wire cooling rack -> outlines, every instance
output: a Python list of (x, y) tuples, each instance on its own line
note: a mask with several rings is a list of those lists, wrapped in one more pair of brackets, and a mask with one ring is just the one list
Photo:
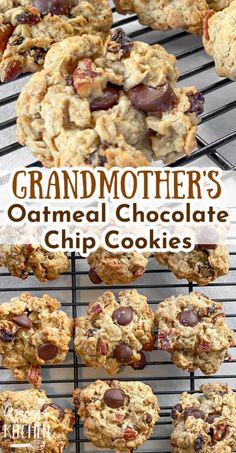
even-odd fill
[[(198, 149), (189, 157), (181, 158), (176, 165), (193, 163), (202, 167), (212, 165), (212, 161), (222, 169), (233, 170), (236, 166), (235, 142), (236, 96), (235, 84), (226, 79), (219, 79), (215, 74), (213, 62), (206, 56), (199, 37), (189, 35), (182, 31), (158, 32), (140, 25), (135, 16), (123, 17), (114, 12), (114, 27), (123, 27), (132, 38), (151, 43), (159, 43), (177, 56), (179, 67), (181, 73), (180, 84), (185, 85), (195, 84), (206, 96), (206, 110), (203, 116), (198, 135)], [(170, 453), (170, 440), (171, 426), (170, 411), (183, 391), (193, 392), (198, 390), (202, 382), (208, 381), (227, 382), (236, 390), (236, 348), (230, 351), (232, 362), (224, 362), (216, 376), (206, 377), (200, 372), (188, 373), (176, 368), (171, 362), (169, 355), (165, 352), (156, 350), (148, 355), (148, 365), (143, 371), (135, 371), (129, 367), (123, 368), (117, 379), (124, 380), (140, 380), (151, 385), (158, 398), (161, 409), (161, 419), (156, 426), (152, 436), (139, 451), (147, 453)], [(54, 282), (39, 284), (32, 274), (25, 282), (12, 277), (4, 269), (0, 269), (0, 303), (4, 302), (24, 291), (29, 291), (38, 296), (47, 293), (59, 299), (63, 309), (71, 316), (75, 317), (84, 313), (89, 302), (99, 296), (108, 286), (93, 286), (88, 279), (86, 261), (73, 254), (70, 258), (70, 270)], [(15, 104), (19, 93), (29, 76), (23, 76), (16, 81), (0, 87), (0, 170), (7, 174), (10, 170), (18, 166), (29, 166), (38, 165), (28, 149), (19, 145), (15, 138)], [(63, 406), (72, 406), (71, 394), (75, 387), (84, 387), (97, 378), (111, 378), (101, 370), (96, 370), (83, 366), (75, 355), (72, 344), (66, 360), (63, 364), (43, 367), (43, 380), (42, 387), (50, 397)], [(194, 285), (176, 279), (173, 274), (159, 267), (154, 259), (151, 259), (147, 271), (143, 277), (132, 285), (148, 298), (153, 311), (160, 301), (173, 295), (186, 294), (198, 288)], [(199, 290), (215, 300), (224, 302), (227, 321), (230, 327), (236, 331), (236, 248), (235, 241), (230, 242), (230, 271), (227, 276)], [(74, 431), (71, 435), (67, 453), (94, 453), (98, 450), (88, 442), (84, 435), (82, 424), (77, 418)], [(10, 372), (0, 368), (0, 391), (25, 389), (29, 387), (28, 383), (14, 381)], [(108, 287), (116, 294), (127, 286), (116, 286)], [(5, 190), (2, 185), (0, 195)]]

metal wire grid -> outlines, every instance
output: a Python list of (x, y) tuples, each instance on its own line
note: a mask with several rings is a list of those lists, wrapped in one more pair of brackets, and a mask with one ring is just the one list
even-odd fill
[[(234, 141), (236, 139), (235, 120), (236, 99), (231, 81), (217, 78), (214, 71), (213, 62), (206, 57), (200, 39), (181, 31), (160, 33), (140, 25), (135, 16), (123, 18), (114, 12), (115, 27), (123, 26), (131, 38), (164, 45), (168, 50), (176, 54), (181, 71), (180, 84), (196, 84), (206, 96), (208, 108), (202, 119), (198, 137), (198, 148), (192, 156), (181, 159), (173, 166), (187, 164), (195, 161), (199, 164), (199, 158), (205, 156), (211, 160), (205, 159), (204, 164), (213, 161), (221, 168), (227, 170), (235, 169), (236, 157), (233, 153)], [(223, 364), (218, 374), (209, 378), (199, 373), (186, 373), (176, 368), (171, 362), (168, 353), (158, 351), (148, 354), (148, 364), (144, 371), (136, 372), (129, 367), (124, 368), (117, 378), (122, 380), (132, 380), (139, 379), (151, 385), (158, 398), (161, 409), (161, 417), (150, 440), (139, 450), (146, 453), (170, 453), (170, 440), (171, 426), (170, 411), (183, 391), (193, 392), (198, 390), (203, 380), (228, 382), (236, 390), (235, 373), (236, 365), (236, 349), (231, 349), (232, 362)], [(62, 304), (62, 308), (71, 316), (75, 317), (83, 313), (87, 304), (108, 288), (104, 285), (92, 286), (87, 278), (87, 264), (73, 253), (70, 258), (70, 270), (62, 276), (59, 281), (39, 285), (32, 275), (28, 280), (22, 281), (12, 278), (5, 270), (0, 270), (0, 304), (23, 291), (30, 291), (37, 295), (41, 295), (46, 292), (58, 298)], [(0, 87), (0, 170), (10, 170), (15, 167), (27, 163), (27, 166), (40, 165), (36, 163), (28, 150), (20, 146), (15, 140), (15, 105), (20, 89), (29, 76), (24, 76), (17, 81)], [(43, 387), (47, 394), (62, 405), (71, 406), (71, 395), (74, 388), (84, 386), (98, 378), (111, 378), (100, 370), (93, 370), (82, 365), (76, 356), (72, 344), (66, 360), (63, 364), (43, 367)], [(196, 286), (176, 279), (173, 274), (159, 267), (155, 261), (151, 259), (146, 274), (132, 286), (148, 297), (150, 304), (154, 310), (161, 300), (172, 295), (191, 292)], [(231, 244), (230, 263), (230, 271), (228, 275), (200, 290), (216, 300), (224, 301), (228, 324), (236, 331), (236, 312), (234, 306), (236, 299), (236, 247)], [(94, 453), (98, 450), (88, 442), (84, 435), (82, 425), (77, 417), (74, 431), (70, 437), (68, 453)], [(14, 381), (10, 372), (0, 367), (0, 390), (18, 390), (27, 388), (28, 384)], [(116, 293), (125, 287), (118, 285), (108, 287)]]

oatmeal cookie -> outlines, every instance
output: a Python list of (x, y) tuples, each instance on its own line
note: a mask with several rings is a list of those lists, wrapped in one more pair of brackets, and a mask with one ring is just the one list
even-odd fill
[(159, 45), (151, 45), (141, 42), (131, 42), (122, 30), (114, 30), (104, 46), (100, 37), (90, 35), (70, 38), (54, 45), (46, 56), (44, 70), (33, 76), (23, 89), (17, 104), (17, 136), (20, 143), (29, 146), (33, 153), (46, 167), (66, 165), (71, 166), (78, 165), (103, 166), (110, 169), (114, 164), (124, 167), (128, 164), (135, 167), (145, 165), (152, 159), (162, 159), (166, 163), (174, 161), (184, 154), (191, 154), (196, 144), (195, 138), (199, 116), (203, 111), (204, 99), (195, 87), (178, 88), (176, 84), (178, 76), (175, 57), (169, 54)]
[(43, 390), (29, 389), (22, 391), (7, 391), (0, 393), (0, 423), (1, 427), (0, 434), (0, 445), (2, 453), (10, 453), (14, 451), (21, 453), (39, 452), (46, 453), (62, 453), (68, 444), (68, 433), (72, 431), (72, 427), (74, 423), (74, 418), (72, 412), (69, 408), (64, 409), (47, 397)]
[(14, 79), (21, 73), (30, 72), (35, 72), (41, 69), (43, 65), (46, 53), (51, 47), (53, 43), (58, 42), (68, 37), (85, 33), (90, 33), (101, 34), (104, 40), (112, 24), (112, 15), (108, 0), (5, 0), (0, 2), (0, 81), (5, 82)]
[(227, 7), (231, 0), (146, 0), (145, 2), (142, 0), (114, 0), (118, 12), (122, 14), (131, 14), (136, 13), (141, 23), (149, 26), (154, 29), (163, 30), (182, 28), (192, 33), (198, 34), (202, 33), (204, 13), (212, 7), (216, 12)]
[(199, 285), (206, 285), (219, 277), (227, 274), (229, 269), (229, 252), (226, 246), (221, 243), (214, 248), (209, 249), (196, 246), (194, 250), (190, 252), (182, 252), (174, 253), (170, 252), (162, 253), (157, 253), (154, 255), (156, 259), (161, 265), (168, 266), (169, 270), (173, 272), (178, 279), (186, 279), (190, 282), (195, 282)]
[(41, 383), (41, 366), (45, 364), (53, 364), (63, 362), (67, 354), (70, 340), (72, 336), (72, 320), (62, 311), (58, 310), (60, 304), (57, 300), (46, 295), (39, 298), (35, 297), (28, 293), (25, 293), (17, 297), (12, 298), (9, 302), (0, 305), (0, 353), (2, 356), (2, 366), (11, 369), (14, 376), (17, 380), (27, 380), (37, 388)]
[(158, 348), (165, 350), (171, 353), (171, 357), (176, 366), (191, 371), (200, 368), (205, 375), (216, 373), (227, 355), (228, 348), (236, 344), (233, 331), (226, 325), (223, 310), (223, 304), (212, 301), (206, 296), (200, 293), (192, 292), (191, 294), (172, 297), (160, 303), (155, 314), (155, 322), (158, 328)]
[(28, 278), (30, 272), (33, 272), (35, 276), (39, 281), (44, 282), (59, 278), (60, 274), (66, 272), (69, 266), (69, 262), (66, 254), (59, 252), (51, 252), (47, 251), (40, 246), (31, 244), (17, 244), (13, 245), (7, 244), (0, 244), (0, 266), (4, 266), (8, 269), (12, 276), (18, 277), (24, 280), (24, 279)]
[(104, 368), (111, 374), (116, 374), (119, 370), (121, 365), (130, 364), (136, 369), (143, 369), (146, 363), (145, 355), (141, 350), (150, 351), (154, 350), (154, 337), (152, 330), (154, 323), (154, 315), (148, 304), (146, 297), (139, 293), (134, 289), (119, 292), (119, 304), (112, 292), (107, 291), (95, 301), (89, 304), (86, 315), (77, 318), (75, 322), (75, 351), (86, 365), (96, 368)]
[(219, 76), (229, 78), (236, 81), (236, 0), (231, 2), (230, 6), (223, 11), (214, 14), (214, 11), (208, 11), (205, 16), (205, 21), (203, 41), (206, 52), (214, 59), (216, 71)]
[(151, 387), (141, 382), (120, 382), (115, 380), (107, 382), (99, 380), (82, 390), (78, 389), (74, 391), (74, 402), (78, 409), (78, 413), (84, 423), (84, 427), (86, 435), (94, 445), (100, 448), (114, 449), (118, 452), (125, 452), (130, 453), (141, 445), (149, 438), (154, 428), (155, 423), (159, 420), (159, 409), (156, 396), (153, 393)]
[(235, 394), (228, 385), (212, 383), (213, 384), (205, 384), (200, 387), (202, 395), (197, 393), (192, 395), (187, 393), (183, 393), (178, 404), (172, 410), (172, 414), (174, 429), (171, 439), (173, 453), (194, 453), (198, 452), (205, 453), (230, 453), (236, 450), (236, 429), (235, 425), (236, 415), (236, 403)]
[(93, 252), (88, 256), (87, 260), (90, 267), (89, 276), (92, 282), (96, 284), (103, 282), (109, 285), (116, 283), (129, 283), (141, 277), (144, 273), (148, 264), (149, 253), (129, 252), (119, 252), (115, 253), (107, 251), (103, 247), (99, 247), (95, 252)]

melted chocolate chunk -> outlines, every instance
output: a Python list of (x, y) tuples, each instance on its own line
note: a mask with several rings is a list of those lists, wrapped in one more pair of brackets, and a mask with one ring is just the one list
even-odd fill
[(50, 13), (53, 15), (69, 15), (71, 9), (73, 5), (73, 4), (72, 0), (32, 0), (32, 4), (40, 11), (41, 15), (45, 15)]
[(90, 269), (88, 275), (92, 283), (97, 284), (99, 284), (103, 281), (101, 279), (95, 271), (94, 269)]
[(31, 329), (32, 327), (32, 323), (28, 316), (27, 317), (27, 313), (23, 313), (22, 315), (15, 316), (12, 320), (13, 322), (19, 326), (27, 329)]
[(47, 361), (54, 359), (57, 356), (58, 352), (58, 347), (55, 345), (51, 343), (45, 343), (41, 345), (40, 345), (38, 349), (38, 355), (42, 360)]

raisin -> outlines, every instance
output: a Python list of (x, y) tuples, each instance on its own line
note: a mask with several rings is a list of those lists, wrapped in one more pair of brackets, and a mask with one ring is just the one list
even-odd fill
[(119, 28), (112, 33), (111, 40), (108, 45), (107, 50), (109, 52), (113, 53), (117, 53), (121, 52), (123, 57), (128, 57), (130, 54), (132, 46), (132, 44), (131, 40), (127, 36), (123, 29)]
[(168, 350), (171, 346), (169, 335), (169, 332), (164, 330), (160, 330), (158, 333), (158, 343), (159, 349), (164, 350)]
[(24, 40), (24, 37), (22, 36), (17, 35), (19, 36), (15, 36), (9, 41), (9, 45), (12, 46), (17, 46), (22, 44)]
[(183, 412), (183, 408), (181, 404), (177, 404), (174, 406), (173, 407), (171, 411), (171, 418), (174, 419), (177, 417), (177, 413), (181, 413)]
[(40, 48), (31, 48), (33, 49), (29, 49), (29, 55), (33, 58), (35, 63), (41, 65), (44, 63), (44, 59), (46, 54), (46, 51), (44, 49)]

